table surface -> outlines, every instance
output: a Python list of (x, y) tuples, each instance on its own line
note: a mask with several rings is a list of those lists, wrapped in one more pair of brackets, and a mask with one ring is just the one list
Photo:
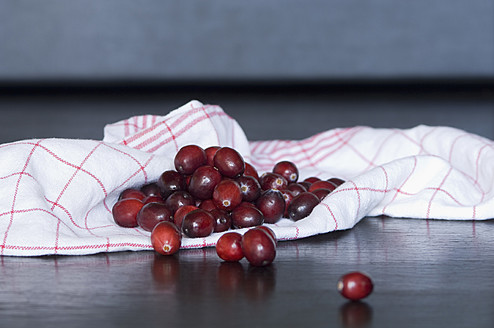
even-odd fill
[[(304, 239), (279, 242), (274, 263), (266, 268), (253, 268), (244, 260), (238, 263), (222, 263), (212, 248), (185, 250), (172, 257), (157, 256), (153, 251), (106, 253), (86, 256), (6, 257), (0, 257), (0, 322), (7, 327), (47, 326), (82, 327), (93, 325), (108, 327), (259, 327), (263, 326), (316, 327), (492, 327), (494, 323), (494, 260), (494, 221), (450, 221), (407, 219), (382, 217), (367, 217), (350, 230), (333, 232)], [(47, 136), (98, 138), (104, 122), (112, 122), (131, 113), (155, 112), (177, 103), (177, 97), (138, 97), (129, 102), (114, 95), (110, 97), (75, 95), (68, 97), (47, 96), (0, 97), (0, 107), (5, 117), (2, 123), (1, 142), (25, 138)], [(349, 109), (346, 114), (338, 112), (338, 122), (360, 123), (353, 113), (364, 112), (366, 104), (377, 114), (367, 114), (367, 123), (395, 125), (414, 124), (406, 118), (423, 119), (411, 114), (417, 101), (412, 97), (390, 99), (386, 94), (369, 98), (351, 96), (334, 98), (309, 96), (281, 101), (279, 96), (268, 98), (264, 94), (256, 98), (225, 95), (225, 102), (243, 108), (249, 103), (258, 109), (253, 118), (240, 110), (236, 114), (248, 133), (256, 132), (259, 139), (280, 135), (296, 138), (310, 135), (323, 125), (314, 126), (305, 121), (299, 110), (301, 106), (313, 106), (316, 115), (324, 116), (326, 128), (334, 127), (334, 111), (321, 108), (342, 106)], [(474, 122), (482, 123), (487, 115), (493, 115), (493, 95), (486, 98), (472, 97), (458, 103), (447, 97), (421, 98), (421, 105), (440, 114), (450, 108), (455, 112), (475, 112)], [(336, 284), (340, 276), (352, 270), (364, 271), (372, 277), (375, 285), (374, 292), (362, 302), (347, 302), (337, 291)], [(276, 126), (276, 121), (284, 112), (285, 118), (299, 119), (297, 129)], [(383, 123), (378, 109), (395, 115), (395, 120)], [(458, 119), (454, 123), (461, 127), (466, 122)], [(491, 130), (486, 127), (484, 135), (490, 137)], [(402, 108), (403, 112), (393, 112), (390, 108)], [(266, 111), (266, 103), (270, 105), (271, 111)], [(272, 126), (268, 132), (258, 132)]]

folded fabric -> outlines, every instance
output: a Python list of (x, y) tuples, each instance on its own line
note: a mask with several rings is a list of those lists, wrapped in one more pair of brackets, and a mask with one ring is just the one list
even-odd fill
[[(492, 189), (494, 145), (492, 141), (454, 128), (420, 126), (410, 129), (378, 129), (361, 126), (329, 130), (303, 140), (274, 140), (249, 142), (241, 127), (218, 106), (192, 101), (164, 116), (147, 115), (133, 117), (105, 126), (103, 140), (46, 139), (21, 141), (0, 145), (0, 158), (3, 164), (0, 168), (0, 255), (29, 256), (57, 254), (78, 255), (129, 250), (151, 250), (150, 233), (138, 228), (123, 228), (115, 224), (110, 211), (119, 195), (126, 188), (139, 186), (156, 180), (163, 171), (173, 168), (173, 158), (179, 148), (187, 144), (196, 144), (205, 147), (216, 145), (234, 147), (260, 172), (271, 171), (276, 161), (291, 160), (299, 167), (301, 179), (311, 176), (344, 178), (346, 182), (326, 197), (307, 218), (294, 222), (285, 218), (270, 226), (281, 240), (291, 240), (342, 229), (350, 229), (364, 217), (383, 215), (395, 217), (461, 220), (490, 219), (494, 208), (494, 193)], [(194, 248), (214, 246), (221, 233), (217, 233), (205, 238), (183, 238), (183, 248)]]

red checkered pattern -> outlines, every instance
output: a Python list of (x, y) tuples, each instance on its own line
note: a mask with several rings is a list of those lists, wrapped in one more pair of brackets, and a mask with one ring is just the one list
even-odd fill
[[(399, 217), (469, 220), (491, 218), (494, 201), (491, 183), (494, 172), (491, 165), (493, 153), (493, 141), (452, 128), (419, 126), (411, 130), (377, 129), (362, 127), (330, 130), (300, 141), (280, 140), (249, 142), (238, 124), (219, 107), (193, 101), (163, 116), (138, 116), (105, 126), (105, 136), (103, 141), (55, 139), (29, 140), (0, 145), (0, 154), (3, 164), (0, 168), (0, 255), (28, 256), (51, 254), (86, 254), (127, 250), (151, 250), (149, 233), (137, 228), (133, 229), (117, 227), (111, 216), (112, 206), (123, 189), (155, 180), (163, 171), (171, 168), (176, 150), (187, 144), (231, 146), (239, 150), (260, 172), (269, 171), (278, 160), (291, 160), (299, 166), (302, 179), (309, 176), (340, 177), (348, 181), (326, 197), (308, 218), (295, 222), (285, 219), (271, 226), (280, 239), (295, 239), (352, 227), (365, 216), (385, 215)], [(214, 246), (220, 234), (214, 234), (208, 238), (183, 239), (183, 248), (196, 248)]]

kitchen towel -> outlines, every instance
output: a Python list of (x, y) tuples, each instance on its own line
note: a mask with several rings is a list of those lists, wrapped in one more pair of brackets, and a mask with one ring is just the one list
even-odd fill
[[(173, 158), (178, 149), (187, 144), (228, 146), (237, 149), (260, 173), (270, 171), (277, 161), (291, 160), (299, 167), (301, 180), (312, 175), (324, 178), (338, 177), (347, 181), (326, 197), (305, 219), (295, 222), (285, 218), (270, 226), (280, 240), (292, 240), (337, 230), (350, 229), (364, 217), (383, 215), (404, 218), (462, 220), (490, 219), (494, 210), (493, 172), (494, 143), (490, 140), (455, 128), (422, 126), (409, 129), (379, 129), (363, 126), (332, 129), (302, 140), (283, 140), (249, 141), (238, 123), (218, 106), (192, 101), (164, 116), (149, 115), (137, 116), (105, 126), (103, 140), (56, 139), (23, 140), (0, 145), (0, 254), (13, 256), (64, 255), (79, 255), (130, 250), (151, 250), (150, 233), (138, 228), (122, 228), (114, 223), (110, 209), (124, 189), (155, 181), (163, 171), (173, 169)], [(217, 233), (205, 238), (183, 238), (182, 248), (196, 248), (214, 246), (221, 233)]]

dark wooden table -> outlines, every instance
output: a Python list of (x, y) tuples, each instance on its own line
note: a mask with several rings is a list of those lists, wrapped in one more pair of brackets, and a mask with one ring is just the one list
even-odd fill
[[(244, 260), (235, 264), (222, 263), (212, 248), (182, 251), (175, 257), (156, 256), (152, 251), (109, 253), (75, 257), (53, 256), (30, 258), (0, 257), (0, 326), (12, 327), (282, 327), (494, 327), (494, 221), (447, 221), (370, 217), (364, 219), (351, 230), (334, 232), (295, 241), (279, 242), (275, 263), (265, 268), (252, 268)], [(378, 93), (364, 94), (288, 93), (284, 96), (278, 92), (267, 94), (256, 92), (235, 94), (214, 93), (202, 95), (207, 102), (220, 104), (241, 123), (250, 139), (287, 138), (296, 139), (340, 125), (360, 125), (407, 127), (418, 123), (456, 126), (491, 138), (494, 98), (491, 93), (445, 94), (400, 94)], [(0, 97), (2, 116), (0, 134), (1, 142), (34, 137), (102, 138), (103, 124), (141, 113), (159, 113), (163, 114), (189, 100), (192, 93), (146, 94), (118, 92), (107, 95), (82, 93), (37, 95), (19, 93)], [(374, 279), (375, 291), (362, 302), (349, 302), (337, 293), (336, 284), (340, 275), (353, 270), (365, 271)], [(300, 113), (300, 108), (310, 108), (318, 119), (313, 122)], [(275, 125), (283, 117), (283, 125)]]

